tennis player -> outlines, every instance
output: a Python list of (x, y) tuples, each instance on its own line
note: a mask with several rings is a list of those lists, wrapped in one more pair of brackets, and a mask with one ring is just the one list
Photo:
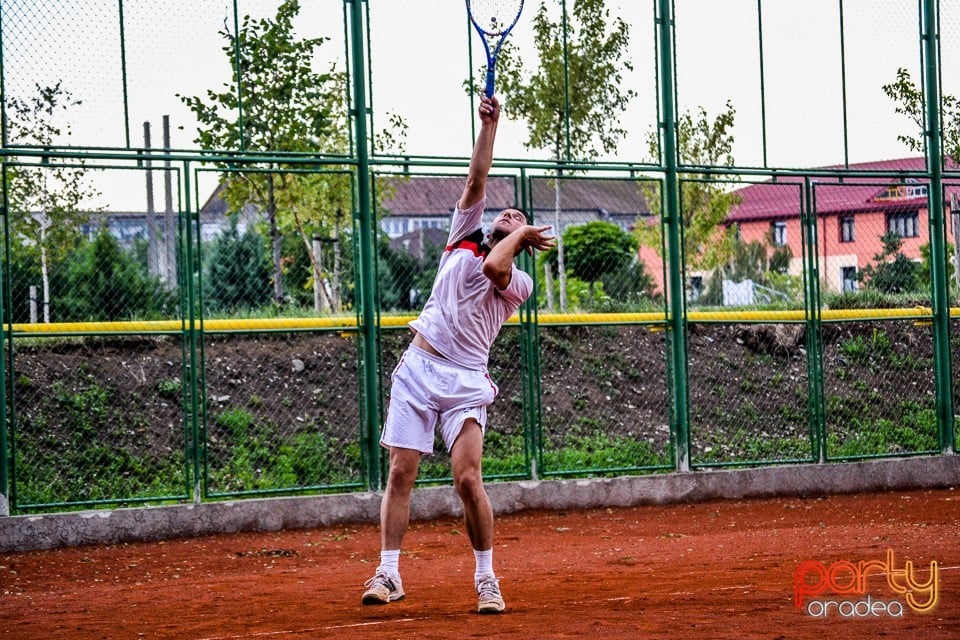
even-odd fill
[(450, 455), (454, 486), (463, 504), (465, 525), (476, 559), (475, 583), (479, 613), (499, 613), (506, 609), (493, 567), (493, 510), (482, 480), (481, 459), (487, 407), (499, 393), (487, 370), (490, 348), (500, 329), (532, 292), (532, 278), (513, 263), (520, 251), (547, 250), (555, 244), (547, 226), (530, 226), (524, 213), (512, 207), (497, 214), (485, 243), (481, 223), (500, 110), (497, 98), (483, 97), (479, 109), (481, 127), (473, 149), (466, 185), (454, 211), (448, 240), (430, 296), (418, 318), (410, 323), (415, 336), (392, 374), (392, 390), (380, 444), (389, 451), (389, 473), (380, 513), (381, 557), (375, 575), (365, 583), (362, 604), (385, 604), (405, 597), (398, 565), (401, 543), (408, 528), (410, 499), (421, 456), (432, 454), (436, 426)]

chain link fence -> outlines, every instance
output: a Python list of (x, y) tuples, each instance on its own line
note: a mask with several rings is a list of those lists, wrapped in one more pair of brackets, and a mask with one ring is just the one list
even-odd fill
[[(74, 7), (50, 1), (0, 0), (3, 101), (3, 278), (5, 411), (0, 486), (12, 512), (327, 491), (378, 490), (387, 467), (378, 439), (394, 367), (410, 340), (407, 327), (429, 298), (476, 132), (476, 83), (484, 60), (459, 4), (410, 0), (168, 2), (104, 0)], [(483, 225), (505, 207), (518, 207), (558, 236), (556, 249), (517, 261), (536, 281), (536, 293), (502, 331), (491, 353), (490, 372), (501, 393), (489, 413), (483, 464), (488, 479), (592, 476), (951, 453), (955, 450), (958, 266), (956, 248), (960, 193), (956, 3), (908, 0), (784, 3), (608, 0), (604, 34), (591, 32), (577, 17), (575, 0), (532, 3), (514, 33), (499, 81), (507, 90)], [(449, 456), (440, 441), (420, 469), (420, 483), (449, 483)], [(621, 35), (611, 67), (577, 53), (613, 33)], [(570, 39), (566, 56), (553, 61), (542, 39), (547, 22)], [(427, 38), (403, 37), (398, 27), (444, 23)]]

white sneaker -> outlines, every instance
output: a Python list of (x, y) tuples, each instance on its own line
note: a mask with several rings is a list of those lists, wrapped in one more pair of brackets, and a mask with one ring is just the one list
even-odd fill
[(378, 568), (376, 575), (365, 582), (364, 586), (367, 588), (362, 597), (362, 604), (367, 605), (384, 604), (398, 600), (403, 599), (405, 595), (399, 575), (392, 576), (383, 571)]
[(487, 574), (476, 581), (476, 587), (478, 595), (478, 612), (482, 614), (495, 614), (503, 612), (505, 608), (505, 604), (500, 591), (498, 580), (492, 575)]

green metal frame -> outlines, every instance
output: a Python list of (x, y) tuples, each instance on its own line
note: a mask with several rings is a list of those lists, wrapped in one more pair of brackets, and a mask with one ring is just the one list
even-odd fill
[(805, 336), (807, 355), (808, 385), (808, 404), (809, 426), (812, 446), (811, 455), (813, 460), (823, 463), (826, 459), (826, 436), (825, 413), (823, 399), (823, 365), (822, 320), (821, 316), (822, 302), (820, 288), (820, 269), (818, 253), (818, 229), (815, 200), (815, 191), (810, 179), (805, 178), (802, 188), (801, 220), (804, 236), (803, 244), (806, 328)]
[(922, 24), (921, 39), (923, 43), (924, 63), (924, 95), (926, 106), (926, 136), (927, 166), (930, 173), (930, 182), (928, 190), (930, 201), (929, 216), (931, 263), (945, 268), (934, 268), (932, 275), (934, 338), (938, 422), (940, 426), (941, 446), (942, 453), (952, 453), (954, 438), (954, 415), (952, 386), (953, 382), (950, 351), (949, 285), (945, 267), (947, 261), (946, 252), (943, 180), (943, 159), (941, 105), (939, 82), (940, 76), (939, 53), (939, 0), (924, 0), (921, 6)]
[[(463, 172), (468, 162), (465, 158), (401, 157), (379, 154), (370, 141), (374, 112), (371, 104), (370, 3), (366, 0), (342, 0), (351, 122), (349, 154), (248, 152), (243, 136), (238, 151), (150, 150), (151, 160), (174, 162), (182, 186), (178, 209), (179, 247), (180, 330), (161, 334), (180, 336), (183, 415), (183, 495), (82, 503), (18, 504), (16, 488), (16, 400), (13, 387), (15, 342), (24, 338), (8, 320), (0, 333), (3, 426), (0, 430), (0, 492), (14, 512), (101, 504), (214, 499), (237, 496), (354, 489), (382, 490), (387, 466), (377, 440), (384, 405), (381, 364), (381, 339), (387, 328), (379, 310), (375, 176), (392, 172), (409, 173), (414, 168)], [(687, 472), (702, 467), (837, 461), (827, 449), (828, 428), (824, 392), (824, 323), (823, 317), (815, 179), (853, 176), (912, 177), (929, 183), (929, 228), (932, 270), (930, 314), (918, 313), (915, 319), (931, 321), (939, 455), (954, 455), (957, 440), (951, 335), (950, 284), (944, 266), (947, 254), (944, 179), (960, 177), (944, 167), (938, 0), (918, 0), (925, 114), (926, 170), (917, 172), (863, 172), (849, 169), (845, 6), (839, 1), (844, 170), (802, 170), (768, 167), (766, 81), (762, 0), (756, 6), (763, 162), (761, 167), (691, 167), (679, 156), (675, 0), (652, 0), (660, 157), (652, 162), (581, 162), (570, 158), (569, 107), (565, 115), (566, 159), (557, 162), (528, 159), (498, 159), (498, 171), (516, 180), (516, 201), (529, 211), (533, 210), (532, 181), (576, 172), (605, 178), (655, 181), (660, 184), (666, 298), (663, 319), (642, 323), (665, 328), (671, 466), (588, 470), (595, 474), (649, 471)], [(202, 281), (192, 271), (200, 256), (198, 175), (212, 167), (233, 166), (236, 170), (257, 171), (267, 163), (282, 163), (292, 172), (344, 171), (351, 174), (357, 297), (355, 324), (361, 423), (356, 426), (364, 463), (362, 483), (220, 494), (209, 489), (205, 379), (205, 336), (215, 333), (205, 327)], [(803, 237), (803, 323), (805, 327), (810, 457), (802, 460), (749, 460), (718, 464), (692, 462), (688, 341), (690, 318), (685, 292), (686, 270), (681, 185), (691, 173), (714, 179), (803, 177), (798, 189)], [(1, 151), (3, 194), (2, 208), (5, 255), (9, 255), (8, 172), (16, 168), (98, 161), (98, 168), (141, 169), (145, 150), (130, 145), (124, 0), (118, 0), (124, 119), (125, 148), (72, 147), (45, 149), (11, 145), (4, 132)], [(533, 298), (520, 307), (520, 361), (526, 477), (584, 475), (584, 471), (544, 469), (541, 392), (540, 314)], [(11, 288), (9, 269), (4, 265), (0, 295), (9, 319)], [(245, 94), (239, 65), (235, 72), (239, 122), (242, 130)], [(104, 335), (108, 332), (50, 332), (41, 337)], [(567, 0), (562, 0), (563, 46), (567, 47)], [(0, 87), (4, 87), (3, 32), (0, 27)], [(239, 31), (239, 0), (232, 0), (233, 29)], [(536, 277), (534, 261), (523, 256), (521, 266)], [(570, 316), (569, 324), (602, 324)], [(469, 60), (472, 49), (469, 24), (465, 20)], [(565, 69), (565, 93), (569, 94), (569, 69)], [(0, 116), (6, 113), (6, 100), (0, 100)]]

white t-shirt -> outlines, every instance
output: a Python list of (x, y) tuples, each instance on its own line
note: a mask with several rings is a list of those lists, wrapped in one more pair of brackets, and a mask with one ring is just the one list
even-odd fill
[(417, 319), (408, 325), (421, 334), (445, 358), (463, 367), (474, 369), (486, 369), (491, 346), (504, 322), (511, 317), (532, 292), (533, 286), (531, 276), (513, 264), (510, 284), (503, 290), (498, 290), (482, 271), (483, 260), (489, 248), (484, 245), (481, 224), (485, 203), (483, 199), (466, 210), (454, 209), (448, 243), (440, 260), (439, 268), (430, 297)]

